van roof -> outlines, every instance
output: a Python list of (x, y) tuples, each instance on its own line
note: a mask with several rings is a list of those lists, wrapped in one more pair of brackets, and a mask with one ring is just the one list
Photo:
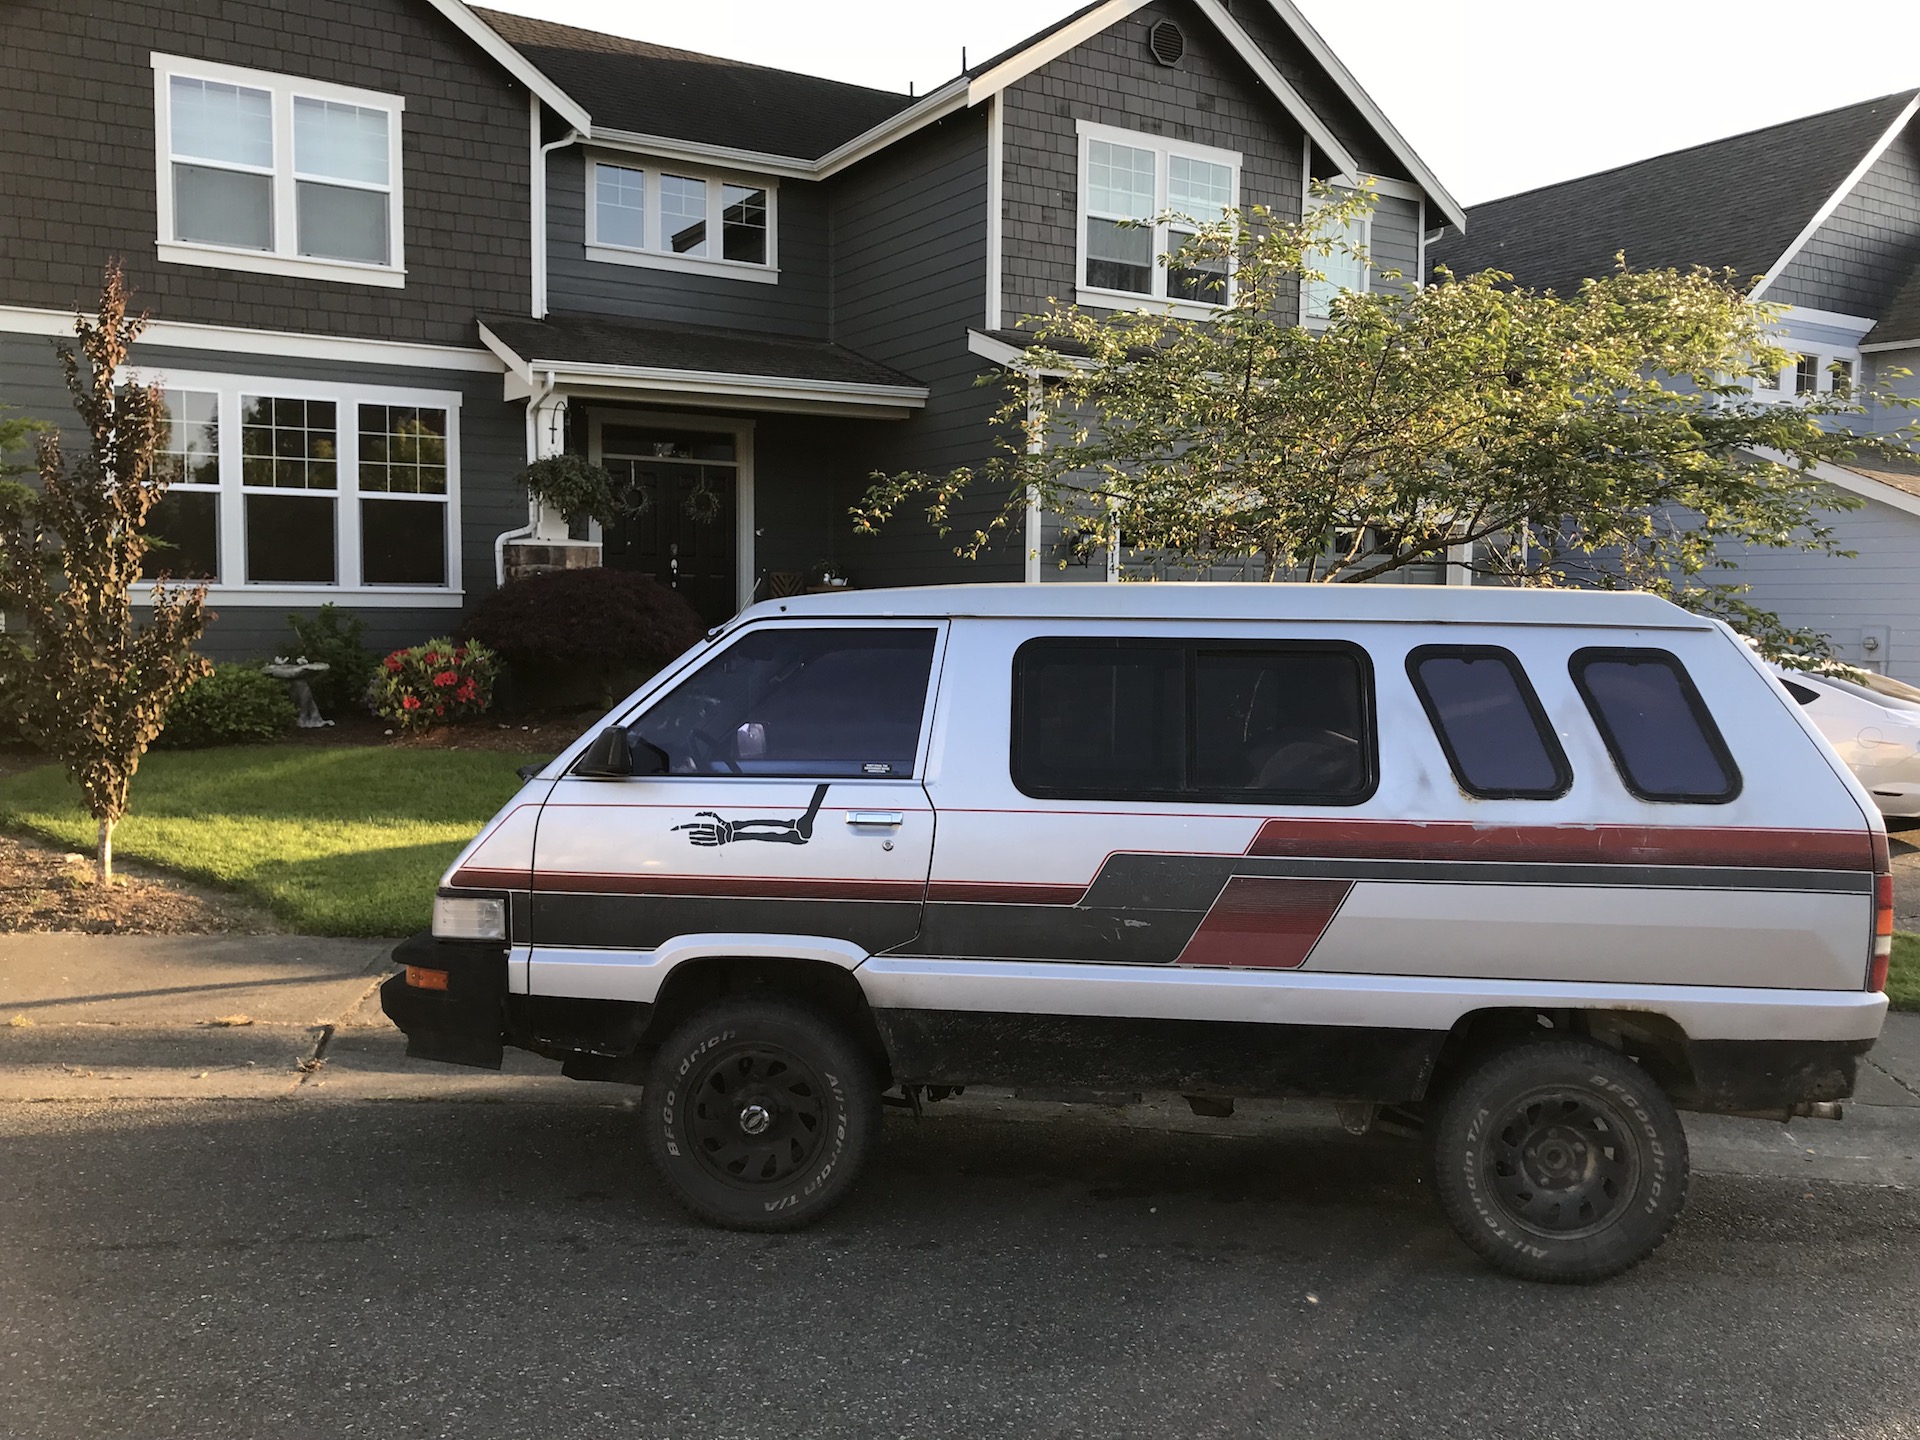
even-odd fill
[(735, 621), (776, 618), (980, 617), (985, 618), (1357, 621), (1602, 626), (1634, 628), (1706, 629), (1711, 623), (1647, 592), (1429, 585), (1187, 582), (1145, 583), (1008, 583), (837, 590), (761, 602), (744, 611)]

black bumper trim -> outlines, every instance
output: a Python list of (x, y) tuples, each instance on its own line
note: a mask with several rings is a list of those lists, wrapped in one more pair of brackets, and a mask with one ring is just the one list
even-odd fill
[(408, 938), (393, 950), (394, 964), (444, 971), (449, 979), (445, 991), (410, 987), (404, 971), (381, 984), (382, 1011), (407, 1037), (407, 1056), (497, 1071), (502, 1065), (506, 1026), (507, 948), (496, 942), (442, 941), (425, 932)]

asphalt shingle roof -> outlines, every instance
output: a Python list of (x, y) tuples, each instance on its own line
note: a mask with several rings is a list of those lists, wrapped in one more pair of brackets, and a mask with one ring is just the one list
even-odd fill
[(1609, 274), (1620, 251), (1636, 269), (1689, 266), (1729, 267), (1743, 280), (1765, 274), (1886, 131), (1916, 92), (1908, 90), (1470, 207), (1466, 234), (1450, 234), (1429, 248), (1430, 259), (1463, 276), (1491, 268), (1507, 271), (1523, 286), (1570, 291), (1583, 279)]
[(817, 159), (917, 102), (914, 97), (652, 44), (474, 6), (474, 13), (592, 115), (596, 129), (607, 128), (808, 160)]
[(552, 314), (545, 319), (482, 314), (478, 320), (521, 360), (673, 370), (746, 377), (761, 376), (868, 385), (922, 387), (922, 382), (845, 347), (828, 342), (773, 336), (758, 332), (681, 324), (665, 325), (587, 315)]

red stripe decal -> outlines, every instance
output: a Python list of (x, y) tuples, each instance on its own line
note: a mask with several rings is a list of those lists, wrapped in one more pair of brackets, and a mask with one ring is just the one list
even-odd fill
[(504, 888), (524, 890), (529, 888), (531, 881), (530, 871), (524, 868), (507, 869), (471, 866), (466, 866), (455, 872), (448, 881), (449, 886), (463, 888)]
[(1277, 819), (1266, 821), (1245, 853), (1262, 857), (1523, 862), (1527, 863), (1650, 865), (1842, 870), (1872, 870), (1873, 860), (1868, 831), (1617, 826), (1477, 826), (1467, 822), (1335, 821)]
[(541, 871), (535, 885), (540, 892), (591, 893), (665, 897), (720, 897), (744, 899), (819, 900), (831, 901), (870, 900), (920, 903), (925, 889), (919, 881), (841, 880), (818, 878), (668, 876), (648, 874), (608, 874)]
[(1241, 876), (1230, 879), (1175, 962), (1187, 966), (1244, 967), (1296, 969), (1303, 964), (1351, 890), (1351, 881), (1305, 880)]

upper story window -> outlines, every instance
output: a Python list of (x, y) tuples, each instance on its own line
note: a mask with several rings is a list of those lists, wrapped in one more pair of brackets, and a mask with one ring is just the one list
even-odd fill
[(1240, 154), (1081, 121), (1080, 126), (1080, 247), (1078, 281), (1080, 303), (1116, 309), (1154, 301), (1174, 309), (1219, 307), (1229, 301), (1231, 280), (1222, 264), (1167, 265), (1161, 257), (1177, 255), (1199, 225), (1218, 219), (1239, 208)]
[(1794, 397), (1826, 394), (1844, 398), (1850, 396), (1854, 388), (1858, 362), (1857, 352), (1822, 349), (1808, 349), (1795, 352), (1790, 364), (1777, 373), (1764, 374), (1754, 381), (1755, 394), (1761, 400), (1780, 401)]
[(405, 284), (402, 257), (401, 98), (156, 53), (152, 57), (156, 86), (158, 252), (163, 261), (395, 287)]
[[(1337, 243), (1329, 254), (1312, 257), (1312, 267), (1324, 275), (1325, 279), (1304, 281), (1301, 316), (1308, 325), (1323, 324), (1332, 318), (1334, 301), (1343, 293), (1366, 294), (1370, 287), (1369, 266), (1359, 257), (1367, 253), (1371, 240), (1371, 215), (1353, 216), (1341, 223), (1323, 225), (1319, 232), (1320, 237)], [(1315, 202), (1311, 195), (1306, 203), (1311, 207)]]
[(587, 253), (594, 260), (651, 267), (697, 270), (768, 282), (777, 280), (775, 237), (775, 187), (769, 182), (688, 171), (685, 167), (600, 159), (590, 162)]

